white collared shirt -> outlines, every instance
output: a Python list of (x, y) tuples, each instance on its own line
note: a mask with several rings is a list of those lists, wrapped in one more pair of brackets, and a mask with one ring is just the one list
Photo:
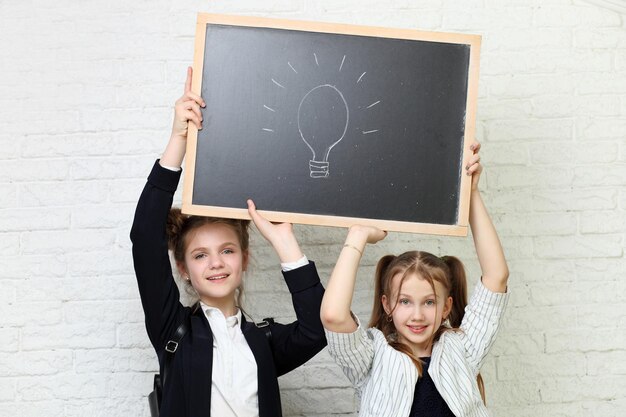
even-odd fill
[[(253, 354), (241, 330), (241, 309), (233, 316), (225, 317), (220, 310), (200, 302), (201, 307), (210, 325), (213, 335), (213, 361), (211, 407), (211, 416), (226, 417), (259, 417), (258, 398), (258, 382), (257, 365)], [(304, 256), (297, 261), (288, 263), (281, 263), (282, 271), (288, 271), (301, 267), (309, 263), (307, 258)]]
[(210, 325), (213, 335), (213, 361), (211, 407), (211, 416), (228, 417), (255, 417), (259, 416), (258, 401), (257, 365), (252, 352), (241, 330), (241, 310), (235, 316), (225, 317), (219, 309), (208, 306), (201, 302), (202, 309)]

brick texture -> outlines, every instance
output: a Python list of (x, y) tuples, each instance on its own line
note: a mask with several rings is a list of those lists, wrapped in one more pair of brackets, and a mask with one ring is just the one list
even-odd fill
[[(147, 338), (132, 266), (128, 235), (135, 203), (151, 165), (167, 141), (174, 102), (182, 89), (186, 66), (192, 62), (196, 12), (200, 11), (482, 34), (477, 133), (483, 144), (482, 159), (486, 167), (482, 187), (509, 259), (511, 302), (498, 340), (483, 369), (490, 408), (497, 416), (626, 416), (626, 104), (626, 2), (619, 0), (425, 0), (348, 0), (186, 1), (6, 1), (0, 1), (0, 353), (0, 417), (149, 416), (146, 398), (158, 362)], [(324, 351), (309, 363), (281, 379), (285, 417), (357, 416), (357, 401), (347, 380)], [(381, 254), (417, 248), (463, 257), (473, 284), (480, 275), (470, 239), (391, 234), (383, 243), (367, 249), (354, 300), (354, 311), (366, 318), (371, 306), (373, 267)], [(247, 309), (257, 319), (271, 314), (284, 321), (293, 317), (288, 294), (277, 270), (277, 257), (258, 234), (253, 235), (253, 266), (247, 277)], [(346, 231), (332, 228), (295, 226), (306, 255), (315, 260), (326, 281), (340, 248)]]

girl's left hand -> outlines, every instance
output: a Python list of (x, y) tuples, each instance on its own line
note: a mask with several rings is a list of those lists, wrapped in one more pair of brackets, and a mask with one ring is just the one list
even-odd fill
[(474, 191), (478, 189), (478, 185), (479, 181), (483, 168), (480, 162), (480, 155), (478, 154), (481, 146), (479, 142), (475, 141), (470, 145), (470, 150), (474, 151), (472, 156), (465, 167), (466, 171), (466, 175), (471, 175), (472, 179), (471, 190)]
[(253, 201), (249, 198), (247, 201), (249, 215), (262, 236), (273, 246), (282, 262), (293, 262), (301, 259), (303, 255), (293, 232), (293, 227), (291, 223), (272, 223), (259, 214)]

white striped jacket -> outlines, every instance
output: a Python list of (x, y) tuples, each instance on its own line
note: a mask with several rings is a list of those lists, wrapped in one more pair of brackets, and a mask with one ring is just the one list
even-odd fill
[[(494, 341), (508, 298), (508, 293), (492, 293), (479, 281), (466, 309), (460, 332), (448, 331), (443, 333), (439, 341), (434, 344), (428, 371), (437, 389), (456, 417), (491, 416), (480, 397), (476, 378), (484, 359)], [(326, 330), (329, 352), (354, 386), (360, 399), (359, 417), (404, 417), (409, 416), (418, 375), (417, 370), (407, 355), (397, 351), (390, 346), (380, 330), (373, 328), (364, 330), (357, 319), (358, 329), (353, 333), (336, 333)]]

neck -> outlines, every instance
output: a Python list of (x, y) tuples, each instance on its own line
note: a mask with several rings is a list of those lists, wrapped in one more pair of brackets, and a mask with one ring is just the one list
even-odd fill
[(238, 310), (234, 299), (217, 299), (204, 297), (200, 300), (208, 306), (219, 309), (225, 317), (233, 316), (237, 314)]
[(432, 345), (427, 348), (421, 348), (414, 346), (412, 346), (413, 353), (416, 357), (420, 358), (429, 357), (432, 355)]
[(433, 344), (429, 343), (426, 345), (418, 345), (411, 342), (402, 337), (397, 340), (404, 344), (410, 348), (414, 356), (419, 358), (426, 357), (430, 357), (432, 354), (432, 348)]

